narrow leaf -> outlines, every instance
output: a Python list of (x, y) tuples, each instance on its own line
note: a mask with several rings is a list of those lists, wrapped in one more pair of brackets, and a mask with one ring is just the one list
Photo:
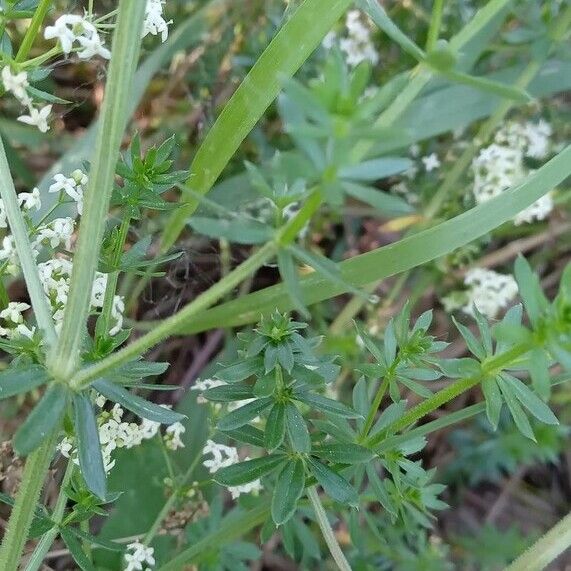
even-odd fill
[(294, 398), (311, 406), (320, 411), (346, 418), (359, 418), (361, 415), (344, 404), (329, 398), (309, 392), (294, 392)]
[(311, 471), (328, 496), (340, 503), (354, 506), (358, 506), (358, 495), (356, 490), (341, 476), (323, 464), (310, 457), (308, 460)]
[(330, 444), (325, 444), (313, 447), (312, 453), (333, 463), (350, 464), (368, 462), (374, 458), (374, 454), (366, 448), (357, 444), (343, 443), (334, 443)]
[(244, 405), (237, 409), (229, 413), (218, 422), (217, 428), (223, 431), (236, 429), (246, 424), (259, 415), (263, 411), (270, 406), (273, 401), (269, 396)]
[(290, 402), (285, 405), (285, 416), (288, 435), (293, 449), (297, 452), (304, 453), (308, 453), (311, 448), (310, 436), (304, 419), (296, 405)]
[(91, 401), (86, 394), (78, 394), (73, 397), (75, 427), (78, 443), (78, 454), (81, 472), (87, 486), (95, 495), (104, 500), (106, 496), (106, 475), (101, 450), (101, 446), (99, 436), (99, 432)]
[(93, 388), (110, 400), (119, 404), (142, 418), (163, 424), (172, 424), (184, 420), (186, 416), (161, 406), (157, 405), (131, 393), (120, 386), (105, 379), (99, 379), (93, 383)]
[(26, 456), (37, 448), (48, 435), (53, 432), (60, 423), (66, 406), (68, 396), (68, 392), (62, 385), (53, 383), (48, 388), (39, 402), (28, 416), (16, 433), (14, 439), (14, 447), (19, 456)]
[(292, 517), (296, 510), (297, 503), (303, 492), (305, 485), (305, 468), (304, 463), (300, 458), (292, 462), (289, 462), (284, 466), (277, 479), (272, 498), (271, 511), (273, 521), (277, 526), (282, 525)]
[(280, 403), (276, 403), (272, 408), (268, 416), (265, 429), (264, 440), (264, 445), (268, 450), (273, 451), (281, 445), (284, 439), (286, 426), (285, 421), (285, 406)]
[(84, 552), (81, 544), (75, 536), (74, 534), (64, 527), (60, 530), (60, 534), (64, 542), (68, 548), (73, 558), (82, 571), (96, 571), (94, 566), (90, 560)]
[(552, 425), (558, 425), (559, 421), (549, 407), (532, 391), (521, 381), (509, 374), (503, 373), (502, 377), (511, 387), (515, 396), (522, 405), (536, 418), (541, 422)]
[(33, 390), (47, 382), (50, 378), (49, 374), (46, 369), (38, 365), (31, 365), (31, 366), (9, 369), (0, 374), (0, 400)]
[(279, 466), (287, 460), (284, 455), (272, 454), (264, 457), (248, 460), (220, 469), (213, 475), (213, 479), (218, 483), (225, 486), (239, 486), (260, 478), (276, 469)]

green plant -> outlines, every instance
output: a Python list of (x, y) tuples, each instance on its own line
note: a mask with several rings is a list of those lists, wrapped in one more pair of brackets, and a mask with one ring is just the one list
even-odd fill
[[(402, 30), (377, 1), (356, 2), (383, 34), (415, 63), (411, 70), (399, 67), (374, 94), (370, 92), (373, 64), (353, 61), (341, 40), (317, 65), (310, 78), (291, 79), (352, 4), (347, 0), (304, 0), (284, 14), (283, 24), (228, 102), (197, 149), (189, 169), (175, 169), (178, 138), (173, 135), (150, 147), (136, 134), (124, 154), (119, 151), (133, 106), (131, 88), (136, 77), (142, 86), (166, 57), (188, 42), (180, 36), (156, 51), (136, 73), (142, 34), (169, 35), (161, 1), (120, 0), (117, 9), (97, 19), (91, 0), (84, 16), (64, 15), (43, 33), (57, 45), (29, 59), (52, 2), (4, 0), (0, 14), (2, 81), (6, 94), (27, 110), (18, 120), (47, 133), (52, 105), (68, 103), (43, 89), (51, 59), (62, 54), (111, 59), (97, 131), (83, 140), (84, 149), (95, 140), (85, 171), (60, 169), (45, 192), (17, 193), (10, 171), (9, 148), (0, 144), (1, 212), (10, 230), (3, 241), (0, 294), (3, 350), (14, 357), (0, 376), (0, 400), (31, 394), (36, 403), (14, 434), (14, 450), (27, 458), (18, 495), (0, 497), (12, 510), (0, 550), (0, 569), (16, 571), (28, 536), (41, 537), (26, 567), (37, 570), (58, 536), (82, 570), (96, 569), (98, 550), (124, 559), (130, 569), (155, 564), (154, 546), (173, 509), (186, 508), (184, 547), (161, 558), (160, 570), (177, 570), (193, 561), (205, 569), (246, 568), (261, 552), (242, 537), (260, 526), (263, 542), (280, 533), (286, 553), (307, 565), (321, 554), (317, 529), (339, 569), (370, 565), (387, 568), (396, 560), (404, 570), (419, 556), (425, 568), (444, 568), (448, 550), (429, 545), (427, 533), (445, 504), (435, 469), (426, 469), (419, 458), (429, 433), (485, 412), (493, 431), (499, 428), (502, 409), (524, 438), (535, 440), (534, 426), (559, 424), (549, 405), (553, 367), (571, 371), (571, 266), (563, 271), (555, 300), (547, 299), (531, 266), (522, 256), (515, 262), (515, 276), (524, 307), (515, 305), (495, 325), (471, 306), (479, 333), (456, 321), (456, 326), (470, 356), (450, 360), (440, 355), (448, 344), (431, 333), (431, 310), (412, 320), (412, 303), (382, 327), (382, 342), (358, 322), (355, 336), (365, 349), (351, 365), (321, 350), (321, 337), (310, 330), (324, 317), (310, 306), (346, 292), (355, 296), (357, 310), (380, 301), (369, 290), (371, 284), (430, 262), (497, 230), (567, 180), (571, 147), (565, 147), (525, 178), (512, 180), (492, 199), (468, 209), (450, 193), (477, 152), (476, 143), (465, 150), (439, 190), (429, 174), (436, 160), (426, 161), (426, 192), (417, 206), (382, 181), (411, 172), (415, 164), (404, 148), (488, 115), (478, 134), (486, 141), (512, 105), (529, 102), (533, 77), (551, 56), (561, 56), (571, 23), (571, 9), (551, 5), (530, 12), (525, 25), (507, 36), (507, 59), (531, 53), (533, 61), (527, 68), (488, 76), (472, 68), (508, 14), (509, 0), (490, 0), (454, 37), (443, 39), (444, 2), (435, 2), (429, 15), (425, 48)], [(148, 380), (164, 373), (169, 365), (148, 359), (149, 350), (173, 336), (258, 322), (257, 328), (238, 335), (237, 360), (229, 360), (200, 385), (211, 423), (202, 422), (207, 442), (197, 444), (194, 456), (174, 455), (198, 408), (188, 415), (157, 404), (138, 393), (162, 388)], [(182, 254), (170, 251), (185, 227), (220, 244), (221, 259), (234, 243), (251, 248), (241, 264), (224, 267), (220, 280), (159, 323), (124, 322), (125, 292), (136, 301), (147, 282)], [(106, 486), (117, 448), (133, 449), (143, 443), (161, 459), (160, 481), (168, 496), (146, 532), (128, 545), (91, 534), (89, 520), (109, 514), (107, 506), (121, 498)], [(336, 264), (341, 255), (315, 237), (315, 230), (339, 220), (354, 203), (410, 232), (403, 239)], [(248, 203), (220, 202), (214, 185), (242, 143), (278, 96), (277, 109), (289, 147), (273, 145), (265, 160), (246, 161), (244, 170), (224, 181), (232, 188), (247, 186)], [(402, 124), (409, 112), (451, 94), (475, 97), (475, 110), (419, 126)], [(539, 569), (569, 545), (569, 522), (565, 519), (513, 564), (513, 569)], [(67, 463), (54, 507), (43, 506), (38, 500), (56, 448)], [(234, 290), (274, 263), (283, 283), (225, 302)], [(478, 386), (485, 401), (425, 423), (427, 415)], [(22, 269), (35, 321), (24, 314), (30, 306), (10, 300), (5, 282)], [(228, 489), (241, 506), (225, 514), (211, 480)], [(16, 55), (12, 52), (12, 22), (32, 16)], [(211, 1), (187, 23), (192, 30), (227, 3)], [(340, 374), (353, 380), (350, 407), (334, 391)], [(347, 521), (354, 548), (340, 542), (331, 518)], [(353, 12), (348, 21), (367, 43), (371, 35)], [(70, 206), (81, 220), (75, 246), (73, 217), (54, 217)], [(375, 547), (359, 537), (359, 506)], [(159, 246), (154, 245), (148, 220), (160, 220)], [(100, 35), (114, 28), (111, 53)], [(146, 331), (134, 340), (125, 324)], [(294, 321), (287, 312), (293, 309), (306, 320)], [(242, 460), (237, 446), (255, 456)], [(210, 513), (195, 520), (205, 503)], [(130, 413), (143, 419), (139, 424), (125, 417)], [(49, 192), (58, 196), (46, 210)], [(404, 393), (418, 399), (410, 408)], [(378, 530), (389, 527), (390, 542)]]

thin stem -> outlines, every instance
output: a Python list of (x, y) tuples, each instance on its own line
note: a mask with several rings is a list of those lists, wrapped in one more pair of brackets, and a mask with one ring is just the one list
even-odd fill
[(15, 245), (19, 260), (26, 283), (38, 325), (44, 334), (48, 346), (53, 347), (57, 339), (50, 308), (40, 280), (34, 255), (28, 237), (28, 230), (19, 206), (16, 192), (2, 141), (0, 137), (0, 194), (3, 200), (10, 229), (15, 241)]
[(306, 491), (315, 512), (319, 526), (325, 541), (334, 560), (338, 567), (342, 571), (351, 571), (351, 568), (341, 549), (328, 520), (327, 515), (319, 497), (315, 486), (310, 486)]
[(562, 519), (535, 543), (510, 565), (504, 571), (540, 571), (544, 569), (571, 545), (571, 513)]
[(434, 48), (439, 36), (441, 25), (443, 12), (444, 0), (435, 0), (433, 6), (430, 25), (427, 38), (426, 47), (427, 52)]
[(386, 373), (381, 383), (380, 384), (370, 408), (360, 435), (360, 440), (362, 441), (366, 439), (373, 425), (377, 412), (388, 387), (394, 374), (391, 366), (391, 370)]
[(26, 571), (38, 571), (44, 561), (46, 555), (49, 551), (59, 532), (58, 526), (63, 520), (65, 509), (67, 502), (66, 488), (71, 480), (75, 468), (75, 464), (69, 460), (60, 487), (59, 495), (56, 502), (51, 518), (57, 524), (44, 534), (35, 549), (26, 567)]
[(52, 4), (52, 0), (40, 0), (31, 20), (30, 25), (27, 30), (14, 60), (18, 63), (23, 62), (27, 57), (36, 38), (40, 28)]
[(31, 524), (45, 479), (53, 454), (59, 431), (58, 429), (44, 440), (40, 447), (30, 454), (26, 462), (19, 490), (10, 517), (5, 535), (0, 550), (0, 570), (5, 571), (17, 571), (21, 555), (28, 536), (29, 529)]
[(79, 232), (68, 300), (66, 306), (58, 347), (50, 354), (49, 363), (50, 369), (56, 378), (69, 378), (77, 368), (80, 350), (88, 316), (92, 285), (99, 258), (99, 254), (112, 190), (116, 164), (124, 131), (127, 123), (129, 100), (132, 89), (132, 81), (140, 49), (142, 23), (145, 12), (145, 3), (138, 0), (120, 0), (119, 13), (113, 41), (113, 49), (94, 154)]
[(174, 315), (163, 321), (154, 329), (120, 351), (112, 354), (98, 363), (80, 371), (71, 380), (69, 385), (76, 390), (84, 388), (107, 371), (143, 354), (152, 347), (178, 331), (192, 316), (214, 304), (251, 274), (273, 257), (278, 249), (274, 242), (269, 242), (236, 268), (229, 274)]

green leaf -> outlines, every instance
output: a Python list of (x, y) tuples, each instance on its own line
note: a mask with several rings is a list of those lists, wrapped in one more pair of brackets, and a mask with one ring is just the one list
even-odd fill
[(93, 387), (100, 393), (111, 401), (118, 403), (128, 410), (141, 417), (149, 420), (163, 424), (172, 424), (186, 419), (185, 415), (176, 412), (148, 401), (126, 390), (122, 387), (105, 379), (99, 379), (93, 383)]
[(214, 481), (224, 486), (239, 486), (258, 479), (268, 474), (287, 461), (285, 455), (272, 454), (270, 455), (244, 461), (218, 470), (213, 476)]
[(68, 548), (74, 560), (83, 571), (96, 571), (94, 566), (88, 557), (84, 552), (81, 544), (75, 536), (69, 529), (61, 528), (60, 534), (65, 544)]
[(203, 397), (211, 401), (220, 402), (231, 402), (249, 399), (255, 397), (252, 391), (252, 387), (244, 385), (220, 385), (222, 386), (215, 387), (205, 390), (202, 394)]
[(367, 293), (355, 287), (344, 279), (337, 264), (325, 257), (315, 254), (293, 244), (287, 248), (297, 259), (313, 268), (316, 272), (320, 274), (328, 280), (335, 284), (340, 285), (348, 291), (359, 297), (366, 299), (370, 297)]
[(271, 409), (266, 423), (264, 437), (264, 445), (268, 450), (273, 451), (281, 445), (285, 436), (285, 406), (281, 403), (276, 403)]
[(293, 396), (295, 399), (305, 403), (318, 410), (329, 414), (336, 415), (346, 418), (359, 418), (361, 415), (344, 404), (329, 398), (309, 392), (295, 392)]
[(502, 382), (497, 383), (504, 397), (507, 406), (518, 430), (526, 437), (536, 442), (534, 434), (528, 419), (514, 394), (513, 390), (509, 384), (505, 382), (505, 379), (501, 378)]
[(348, 179), (354, 181), (375, 182), (384, 178), (405, 172), (413, 165), (412, 160), (398, 157), (383, 157), (364, 161), (358, 164), (349, 166), (342, 167), (339, 171), (339, 177), (342, 179)]
[(106, 477), (102, 455), (98, 428), (91, 401), (85, 393), (74, 395), (73, 400), (75, 428), (78, 444), (78, 455), (82, 475), (89, 490), (101, 499), (105, 500), (107, 492)]
[(528, 364), (533, 386), (542, 399), (546, 402), (549, 398), (551, 393), (551, 383), (549, 371), (549, 360), (545, 350), (537, 348), (532, 350), (529, 357)]
[(392, 215), (400, 215), (413, 212), (414, 210), (403, 198), (372, 187), (357, 184), (349, 182), (344, 182), (343, 186), (347, 194), (359, 200), (368, 204), (380, 212)]
[(482, 344), (475, 336), (469, 328), (460, 323), (453, 317), (452, 318), (454, 323), (456, 327), (465, 341), (471, 353), (476, 356), (480, 361), (486, 358), (486, 353), (484, 348)]
[(231, 220), (201, 217), (192, 217), (188, 223), (191, 228), (199, 233), (212, 238), (223, 238), (233, 243), (244, 244), (262, 244), (272, 239), (274, 232), (272, 228), (262, 223), (252, 219), (238, 218)]
[(531, 96), (524, 90), (516, 86), (509, 85), (483, 77), (476, 77), (461, 72), (450, 70), (447, 71), (439, 70), (442, 75), (451, 81), (469, 86), (479, 90), (491, 93), (495, 95), (522, 103), (528, 102), (532, 100)]
[(260, 367), (260, 362), (256, 359), (249, 359), (230, 366), (225, 367), (216, 373), (216, 378), (225, 382), (232, 383), (243, 381), (259, 371)]
[(298, 271), (293, 257), (290, 252), (283, 250), (279, 250), (277, 256), (278, 268), (283, 281), (291, 298), (294, 308), (302, 314), (306, 318), (308, 318), (309, 313), (303, 301), (303, 295), (300, 288)]
[(559, 421), (549, 407), (532, 391), (522, 382), (518, 379), (504, 372), (502, 375), (503, 380), (509, 384), (513, 390), (513, 394), (526, 409), (536, 418), (541, 422), (552, 425), (558, 425)]
[(24, 367), (12, 368), (0, 373), (0, 400), (33, 390), (47, 382), (51, 378), (46, 369), (38, 365), (32, 365)]
[(422, 62), (426, 56), (423, 50), (417, 45), (405, 34), (397, 26), (390, 18), (380, 4), (375, 0), (358, 0), (357, 5), (368, 14), (375, 24), (406, 52), (418, 61)]
[[(208, 192), (242, 142), (281, 90), (286, 80), (292, 77), (350, 5), (351, 0), (304, 0), (276, 35), (235, 92), (206, 137), (194, 158), (188, 183), (195, 191), (204, 194)], [(163, 251), (167, 250), (176, 240), (188, 218), (196, 209), (198, 201), (184, 197), (185, 205), (175, 213), (168, 225), (162, 241)]]
[(538, 276), (532, 269), (526, 259), (522, 256), (517, 257), (514, 267), (515, 278), (518, 284), (519, 292), (528, 316), (533, 326), (537, 326), (541, 317), (550, 305), (546, 298), (540, 285)]
[(308, 461), (311, 471), (328, 496), (340, 503), (344, 504), (348, 504), (352, 506), (358, 506), (358, 492), (341, 476), (323, 464), (314, 459), (309, 456)]
[(170, 365), (168, 362), (152, 362), (141, 360), (137, 360), (128, 362), (117, 368), (112, 370), (109, 374), (112, 378), (118, 378), (136, 380), (146, 377), (159, 375), (165, 372)]
[(311, 448), (311, 443), (309, 433), (304, 419), (302, 415), (299, 411), (296, 405), (290, 402), (285, 405), (285, 416), (287, 431), (293, 450), (302, 453), (308, 453)]
[(297, 507), (297, 503), (303, 492), (305, 485), (305, 467), (304, 462), (300, 459), (286, 463), (279, 475), (273, 492), (271, 508), (272, 519), (277, 526), (282, 525), (294, 515)]
[[(571, 172), (571, 146), (569, 146), (520, 184), (494, 198), (451, 219), (389, 245), (355, 257), (339, 264), (343, 278), (354, 286), (359, 287), (411, 269), (429, 261), (436, 259), (480, 237), (512, 218), (521, 210), (527, 207), (566, 178)], [(260, 314), (268, 314), (275, 310), (287, 311), (293, 306), (284, 285), (279, 284), (256, 292), (197, 314), (178, 331), (186, 334), (199, 332), (221, 326), (232, 327), (256, 321)], [(299, 280), (307, 306), (348, 291), (347, 285), (332, 282), (316, 272)]]
[(274, 399), (267, 397), (265, 398), (258, 399), (253, 402), (243, 405), (239, 408), (229, 413), (224, 417), (219, 420), (217, 428), (222, 431), (232, 430), (241, 427), (249, 422), (270, 406)]
[(330, 444), (323, 444), (312, 448), (312, 453), (333, 463), (348, 464), (353, 464), (367, 462), (371, 461), (374, 457), (373, 453), (365, 447), (356, 444), (344, 443), (334, 443)]
[(503, 401), (501, 393), (495, 378), (491, 377), (483, 380), (481, 384), (482, 391), (486, 402), (486, 414), (488, 419), (494, 430), (496, 430), (498, 426)]
[(265, 447), (265, 434), (259, 429), (250, 425), (245, 425), (235, 429), (224, 431), (227, 436), (237, 441), (263, 448)]
[(67, 403), (68, 395), (68, 391), (60, 384), (52, 383), (47, 389), (41, 399), (17, 431), (14, 438), (14, 447), (19, 456), (26, 456), (37, 448), (42, 442), (47, 437), (59, 426)]

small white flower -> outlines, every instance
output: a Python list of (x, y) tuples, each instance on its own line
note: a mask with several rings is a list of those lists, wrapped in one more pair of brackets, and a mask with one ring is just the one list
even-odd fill
[(379, 55), (372, 42), (371, 37), (371, 30), (362, 23), (360, 11), (355, 10), (347, 12), (346, 21), (346, 26), (348, 34), (346, 38), (342, 38), (339, 42), (340, 50), (345, 53), (348, 65), (352, 66), (356, 66), (365, 61), (369, 61), (372, 65), (376, 65), (379, 61)]
[(50, 128), (47, 122), (47, 119), (52, 109), (52, 105), (47, 105), (38, 110), (30, 105), (28, 109), (30, 114), (26, 115), (22, 115), (17, 118), (17, 120), (26, 124), (33, 126), (35, 126), (43, 133), (47, 132)]
[(31, 104), (31, 100), (25, 89), (29, 86), (27, 74), (24, 70), (16, 74), (13, 74), (9, 66), (5, 66), (2, 70), (1, 75), (2, 82), (6, 91), (12, 93), (23, 105), (27, 106)]
[(182, 436), (186, 430), (183, 424), (179, 422), (177, 422), (170, 425), (166, 428), (164, 439), (165, 444), (168, 449), (175, 451), (180, 448), (184, 448), (185, 446), (182, 440)]
[(203, 465), (208, 469), (211, 474), (215, 473), (220, 469), (234, 464), (240, 462), (237, 449), (217, 443), (208, 439), (202, 451), (203, 455), (212, 454), (212, 458), (203, 461)]
[(10, 321), (16, 324), (23, 323), (23, 318), (22, 313), (31, 307), (27, 303), (15, 302), (9, 302), (8, 306), (4, 310), (0, 311), (0, 318)]
[(467, 293), (468, 297), (468, 301), (463, 308), (464, 313), (472, 315), (474, 306), (484, 315), (492, 319), (496, 317), (499, 311), (507, 307), (515, 298), (518, 292), (518, 286), (513, 276), (500, 274), (491, 270), (480, 268), (472, 268), (465, 274), (464, 283), (469, 288)]
[(20, 207), (26, 210), (30, 210), (34, 209), (39, 211), (41, 207), (41, 197), (40, 192), (38, 188), (34, 188), (31, 193), (18, 193), (18, 199)]
[(126, 564), (123, 571), (143, 571), (144, 567), (148, 570), (147, 566), (155, 566), (154, 549), (146, 546), (139, 542), (135, 542), (127, 545), (127, 552), (124, 557)]
[(145, 16), (143, 27), (142, 37), (149, 35), (147, 34), (156, 35), (161, 34), (161, 41), (165, 42), (168, 36), (168, 25), (172, 24), (172, 20), (167, 22), (163, 16), (163, 8), (164, 0), (147, 0)]
[(80, 16), (71, 14), (66, 14), (59, 17), (56, 21), (53, 26), (46, 26), (44, 33), (44, 39), (57, 39), (60, 43), (63, 52), (67, 55), (72, 51), (73, 44), (77, 37), (78, 28), (84, 23), (84, 19)]
[(440, 161), (435, 153), (433, 153), (421, 159), (424, 165), (426, 172), (431, 172), (436, 169), (438, 169), (441, 165)]
[[(211, 388), (228, 384), (223, 381), (217, 379), (213, 379), (209, 378), (201, 381), (197, 380), (190, 390), (198, 391), (203, 392)], [(205, 404), (208, 402), (201, 394), (197, 398), (197, 403), (201, 404)]]
[(242, 494), (251, 493), (257, 495), (263, 488), (260, 479), (255, 480), (239, 486), (233, 486), (227, 487), (231, 495), (232, 499), (236, 499)]
[(108, 49), (104, 47), (103, 42), (98, 34), (94, 32), (90, 37), (82, 36), (78, 37), (77, 40), (79, 42), (83, 49), (77, 53), (80, 59), (89, 59), (95, 56), (99, 56), (105, 59), (111, 59), (111, 53)]

